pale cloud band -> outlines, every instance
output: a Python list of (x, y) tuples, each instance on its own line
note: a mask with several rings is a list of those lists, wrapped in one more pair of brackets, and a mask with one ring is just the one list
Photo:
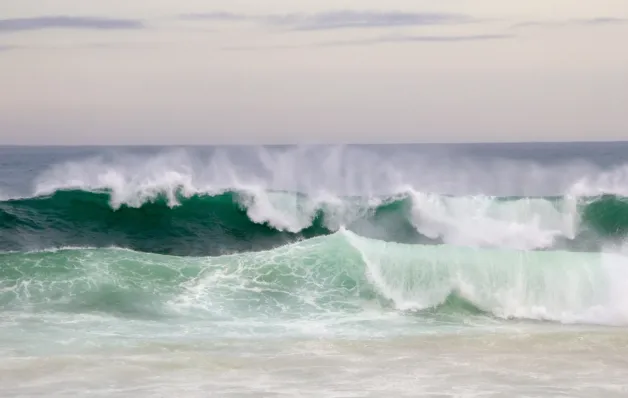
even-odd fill
[(628, 24), (628, 19), (605, 17), (599, 17), (596, 18), (564, 20), (552, 21), (529, 21), (515, 24), (511, 27), (516, 28), (531, 28), (535, 27), (544, 28), (565, 27), (574, 26), (600, 26), (609, 25)]
[(144, 28), (143, 22), (135, 19), (123, 19), (115, 18), (93, 17), (63, 16), (42, 16), (40, 17), (8, 19), (0, 19), (0, 33), (16, 32), (37, 30), (50, 29), (76, 29), (99, 30), (138, 29)]
[(227, 12), (211, 12), (207, 13), (197, 13), (181, 14), (178, 18), (182, 20), (188, 20), (192, 21), (196, 20), (219, 21), (228, 21), (247, 20), (254, 19), (254, 17), (242, 14), (238, 14)]
[[(306, 13), (251, 15), (219, 11), (206, 13), (191, 13), (178, 15), (177, 19), (184, 21), (197, 21), (220, 22), (248, 21), (299, 31), (408, 27), (442, 25), (452, 25), (479, 22), (479, 20), (469, 15), (450, 13), (419, 13), (395, 11), (367, 11), (341, 10), (316, 13)], [(146, 27), (144, 21), (139, 19), (115, 18), (92, 16), (79, 16), (55, 15), (26, 18), (0, 19), (0, 33), (6, 33), (50, 29), (111, 30), (142, 29)], [(628, 23), (627, 19), (606, 17), (588, 19), (555, 21), (530, 21), (514, 24), (512, 28), (577, 26), (592, 26)]]
[[(316, 13), (304, 13), (251, 15), (226, 12), (192, 13), (180, 15), (178, 19), (215, 22), (240, 21), (250, 21), (270, 26), (283, 27), (292, 30), (301, 31), (371, 28), (383, 28), (465, 24), (485, 21), (466, 14), (452, 13), (424, 13), (393, 11), (338, 10)], [(527, 21), (514, 24), (513, 28), (526, 27), (596, 26), (628, 23), (627, 19), (608, 17), (597, 17), (595, 18), (548, 21)]]
[(389, 36), (372, 39), (331, 42), (327, 43), (328, 46), (357, 45), (366, 45), (390, 43), (402, 43), (425, 42), (442, 42), (447, 43), (471, 41), (497, 40), (514, 38), (514, 35), (490, 34), (483, 35), (463, 35), (441, 36)]
[[(247, 21), (270, 27), (278, 27), (293, 31), (315, 31), (349, 29), (386, 28), (468, 24), (481, 21), (469, 15), (457, 13), (430, 13), (391, 11), (337, 10), (315, 13), (298, 13), (250, 15), (221, 11), (181, 14), (174, 18), (183, 21), (232, 22)], [(101, 16), (80, 16), (54, 15), (28, 18), (0, 19), (0, 34), (52, 29), (93, 30), (124, 30), (143, 29), (147, 26), (143, 20), (130, 18), (113, 18)], [(513, 34), (499, 33), (489, 34), (427, 35), (392, 35), (369, 38), (328, 41), (290, 45), (249, 46), (223, 47), (224, 50), (258, 50), (291, 49), (314, 47), (355, 46), (366, 46), (396, 43), (445, 43), (485, 41), (509, 39), (517, 37)], [(607, 17), (550, 21), (531, 21), (519, 23), (510, 27), (515, 29), (519, 28), (617, 25), (628, 23), (627, 19)], [(19, 48), (11, 45), (0, 45), (0, 53)]]
[(256, 16), (223, 12), (188, 14), (181, 15), (180, 19), (187, 20), (228, 21), (251, 21), (273, 26), (283, 27), (293, 30), (325, 30), (349, 28), (373, 28), (436, 25), (468, 23), (475, 20), (467, 15), (448, 13), (417, 13), (394, 11), (389, 12), (340, 10), (314, 13), (273, 14)]
[(352, 28), (368, 28), (391, 27), (414, 26), (437, 25), (465, 23), (472, 21), (471, 17), (465, 15), (442, 13), (418, 13), (396, 12), (352, 11), (333, 11), (314, 14), (292, 14), (281, 16), (271, 16), (266, 19), (273, 25), (286, 26), (295, 30), (322, 30)]
[(222, 49), (232, 51), (263, 50), (299, 49), (320, 47), (367, 46), (390, 44), (434, 43), (446, 43), (469, 42), (500, 40), (515, 38), (517, 36), (510, 34), (487, 34), (483, 35), (453, 35), (449, 36), (425, 35), (386, 36), (373, 38), (350, 40), (329, 41), (302, 45), (270, 46), (255, 46), (227, 47)]

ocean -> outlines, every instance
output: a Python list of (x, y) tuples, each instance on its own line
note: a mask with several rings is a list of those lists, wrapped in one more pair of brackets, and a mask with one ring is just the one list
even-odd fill
[(0, 396), (224, 397), (628, 397), (628, 143), (532, 143), (520, 144), (173, 147), (0, 147)]

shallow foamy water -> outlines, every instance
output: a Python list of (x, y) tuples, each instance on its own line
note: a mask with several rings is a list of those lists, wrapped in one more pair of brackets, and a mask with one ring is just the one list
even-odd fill
[(466, 333), (410, 336), (379, 339), (236, 339), (154, 340), (150, 342), (137, 342), (128, 346), (83, 348), (82, 352), (57, 353), (53, 355), (4, 355), (0, 361), (0, 395), (11, 396), (238, 396), (386, 397), (395, 396), (445, 396), (468, 397), (482, 396), (575, 397), (624, 397), (628, 392), (628, 338), (622, 330), (589, 330), (573, 327), (562, 329), (545, 325), (521, 325), (492, 333)]

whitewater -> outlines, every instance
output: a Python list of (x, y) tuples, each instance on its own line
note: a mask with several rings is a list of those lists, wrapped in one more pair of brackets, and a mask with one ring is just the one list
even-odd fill
[(0, 394), (10, 396), (378, 396), (533, 396), (622, 397), (628, 395), (628, 255), (627, 144), (513, 144), (477, 145), (154, 148), (0, 148)]

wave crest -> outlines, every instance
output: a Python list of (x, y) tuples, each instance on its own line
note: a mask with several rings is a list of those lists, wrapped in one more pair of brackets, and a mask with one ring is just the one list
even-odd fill
[(212, 255), (243, 251), (268, 249), (301, 239), (330, 234), (344, 227), (365, 237), (404, 243), (442, 243), (460, 246), (507, 248), (525, 250), (542, 249), (599, 250), (606, 244), (621, 241), (628, 231), (628, 201), (622, 197), (611, 196), (591, 197), (502, 198), (482, 196), (452, 196), (418, 192), (411, 190), (391, 196), (377, 197), (339, 197), (331, 195), (310, 196), (298, 193), (254, 190), (226, 191), (214, 194), (191, 194), (183, 189), (165, 192), (154, 190), (127, 203), (119, 204), (114, 193), (107, 191), (58, 191), (46, 196), (0, 201), (0, 251), (37, 250), (53, 247), (77, 246), (100, 247), (116, 246), (163, 254)]

